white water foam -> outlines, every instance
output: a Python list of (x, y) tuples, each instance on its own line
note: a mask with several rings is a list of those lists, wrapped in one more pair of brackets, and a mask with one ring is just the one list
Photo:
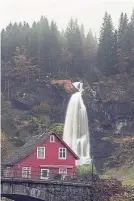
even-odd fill
[(82, 97), (83, 87), (83, 83), (79, 82), (75, 82), (74, 84), (73, 82), (73, 86), (78, 89), (78, 92), (74, 93), (71, 97), (69, 102), (66, 114), (64, 130), (63, 137), (63, 139), (71, 148), (80, 158), (81, 159), (77, 161), (77, 165), (87, 164), (91, 162), (90, 151), (89, 132), (88, 124), (88, 120), (86, 108), (83, 101)]

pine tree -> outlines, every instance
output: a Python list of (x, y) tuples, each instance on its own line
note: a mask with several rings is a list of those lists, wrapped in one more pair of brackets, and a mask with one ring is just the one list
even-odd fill
[(15, 42), (13, 38), (13, 24), (10, 22), (8, 26), (7, 25), (6, 30), (3, 29), (1, 33), (1, 45), (2, 53), (1, 57), (2, 55), (1, 59), (5, 61), (7, 61), (11, 60), (12, 56), (13, 56), (14, 48), (14, 42)]
[(121, 13), (119, 25), (118, 32), (118, 48), (123, 48), (121, 49), (125, 52), (127, 52), (127, 36), (128, 32), (127, 34), (128, 28), (128, 21), (127, 14)]
[(84, 59), (83, 46), (82, 40), (81, 33), (77, 20), (78, 19), (73, 20), (72, 17), (68, 24), (66, 32), (66, 36), (68, 41), (68, 51), (71, 53), (72, 57), (72, 64), (70, 66), (70, 74), (72, 74), (74, 76), (79, 75), (77, 76), (82, 76), (84, 68), (83, 70), (83, 64), (82, 64)]
[(131, 53), (131, 51), (134, 47), (134, 10), (133, 10), (130, 22), (128, 25), (127, 40), (127, 42), (128, 52)]
[(8, 47), (7, 38), (7, 34), (5, 30), (3, 29), (2, 28), (1, 35), (1, 59), (5, 61), (8, 61)]
[(106, 75), (111, 75), (109, 74), (115, 73), (115, 67), (114, 69), (115, 63), (115, 45), (114, 32), (114, 28), (112, 23), (112, 19), (110, 15), (106, 12), (104, 17), (104, 21), (101, 28), (99, 42), (98, 53), (97, 57), (99, 69)]
[(80, 28), (81, 35), (82, 41), (83, 46), (85, 41), (85, 36), (84, 25), (82, 24)]
[(122, 49), (120, 47), (117, 51), (117, 65), (116, 66), (119, 73), (123, 73), (126, 72), (127, 67), (128, 63), (127, 64), (126, 56)]
[(33, 57), (34, 58), (33, 62), (35, 63), (33, 64), (38, 64), (38, 57), (37, 53), (38, 41), (38, 27), (36, 22), (33, 22), (30, 32), (30, 36), (29, 41), (28, 50), (29, 56)]
[(87, 35), (85, 41), (84, 48), (84, 52), (85, 58), (87, 58), (91, 63), (93, 61), (96, 55), (96, 46), (97, 46), (95, 38), (93, 36), (91, 29), (90, 30)]
[(49, 55), (50, 53), (49, 59), (50, 57), (49, 63), (50, 61), (49, 65), (50, 63), (49, 68), (50, 68), (49, 70), (54, 76), (55, 74), (55, 73), (59, 71), (59, 62), (61, 53), (60, 38), (60, 34), (57, 27), (56, 23), (53, 21), (52, 20), (50, 27), (50, 39), (51, 37), (50, 44), (50, 51)]
[(50, 33), (48, 19), (42, 16), (40, 20), (37, 25), (38, 29), (38, 39), (37, 52), (38, 60), (38, 64), (40, 68), (42, 73), (40, 74), (44, 73), (49, 72), (49, 51), (50, 37)]
[(95, 62), (97, 50), (96, 47), (97, 49), (97, 42), (95, 38), (95, 36), (94, 38), (91, 30), (91, 28), (87, 35), (85, 39), (84, 48), (84, 72), (87, 79), (91, 82), (94, 80), (93, 73), (92, 73), (94, 65), (95, 65)]

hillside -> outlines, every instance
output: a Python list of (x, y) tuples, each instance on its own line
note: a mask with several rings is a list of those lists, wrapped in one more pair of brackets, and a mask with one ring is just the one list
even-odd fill
[(8, 137), (7, 137), (5, 133), (2, 132), (1, 135), (1, 161), (3, 161), (5, 159), (9, 158), (12, 154), (14, 150), (14, 148)]
[(47, 84), (43, 82), (35, 82), (30, 84), (32, 85), (24, 89), (20, 87), (19, 91), (18, 96), (14, 96), (10, 101), (5, 101), (4, 95), (2, 95), (2, 130), (4, 130), (10, 138), (10, 139), (14, 144), (16, 146), (22, 146), (25, 142), (29, 136), (38, 134), (42, 131), (52, 130), (50, 129), (56, 130), (61, 133), (63, 129), (63, 123), (64, 121), (66, 108), (70, 92), (65, 89), (59, 85), (53, 84), (47, 82)]
[[(10, 144), (13, 151), (23, 145), (29, 137), (50, 130), (56, 131), (62, 135), (66, 110), (69, 99), (74, 90), (70, 87), (70, 83), (76, 81), (83, 81), (85, 91), (83, 95), (88, 114), (91, 146), (91, 155), (98, 174), (105, 176), (107, 173), (109, 177), (117, 172), (116, 177), (121, 178), (130, 171), (133, 172), (133, 157), (134, 117), (134, 10), (129, 20), (125, 12), (120, 14), (119, 25), (118, 29), (114, 28), (111, 15), (106, 12), (101, 27), (99, 41), (94, 37), (91, 30), (86, 35), (84, 32), (84, 26), (79, 25), (77, 19), (71, 18), (66, 28), (63, 32), (59, 31), (55, 21), (49, 22), (47, 18), (42, 16), (38, 22), (34, 22), (31, 27), (27, 22), (21, 23), (10, 23), (1, 33), (2, 55), (1, 70), (2, 74), (1, 78), (2, 126), (2, 131), (7, 138), (3, 137), (4, 141)], [(8, 157), (8, 155), (11, 151), (2, 143), (3, 154), (7, 152), (4, 157)]]

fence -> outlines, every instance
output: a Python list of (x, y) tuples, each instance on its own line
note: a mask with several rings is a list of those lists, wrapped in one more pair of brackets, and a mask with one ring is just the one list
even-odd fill
[[(100, 182), (98, 183), (104, 182), (107, 180), (116, 180), (115, 177), (108, 175), (99, 176), (95, 173), (93, 171), (88, 174), (79, 176), (77, 175), (75, 175), (75, 171), (71, 168), (63, 169), (62, 167), (57, 168), (49, 167), (50, 168), (44, 167), (28, 167), (8, 166), (2, 165), (1, 168), (1, 177), (4, 178), (24, 179), (31, 180), (49, 180), (53, 181), (54, 180), (67, 181), (81, 183), (87, 183), (89, 184), (95, 182)], [(129, 185), (130, 186), (134, 186), (134, 173), (125, 177), (125, 176), (121, 178), (118, 178), (120, 182), (122, 182), (125, 186)]]
[(5, 166), (5, 165), (1, 167), (1, 177), (8, 178), (16, 178), (21, 179), (19, 178), (28, 179), (41, 179), (52, 180), (56, 180), (71, 179), (75, 177), (75, 172), (72, 168), (68, 168), (66, 169), (61, 167), (57, 168), (49, 167), (50, 168), (46, 167), (27, 167), (9, 166)]

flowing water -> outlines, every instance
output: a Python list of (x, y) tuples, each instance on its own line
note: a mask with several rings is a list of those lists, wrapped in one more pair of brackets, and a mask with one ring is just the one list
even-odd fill
[(63, 139), (71, 148), (80, 158), (81, 159), (77, 161), (77, 165), (87, 164), (90, 163), (91, 160), (90, 155), (90, 148), (89, 135), (88, 120), (86, 108), (83, 101), (82, 97), (83, 87), (83, 83), (79, 82), (75, 82), (74, 84), (73, 82), (73, 86), (78, 89), (78, 92), (74, 93), (71, 97), (69, 102), (66, 114), (64, 130), (63, 137)]

